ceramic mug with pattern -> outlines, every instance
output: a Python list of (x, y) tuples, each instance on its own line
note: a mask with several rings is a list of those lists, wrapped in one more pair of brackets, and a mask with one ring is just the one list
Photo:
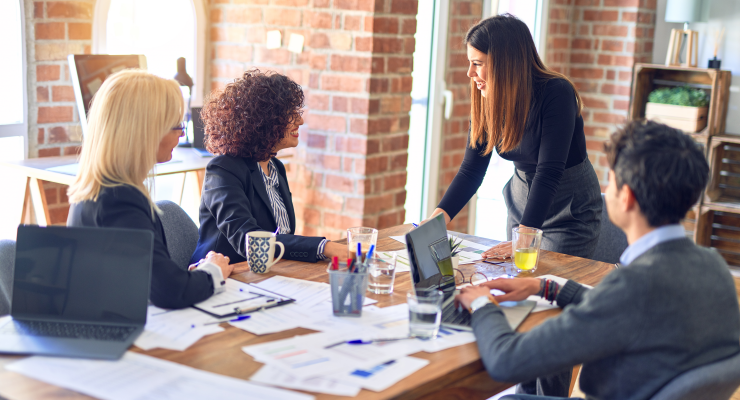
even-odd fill
[[(284, 245), (280, 242), (276, 242), (276, 237), (270, 232), (259, 231), (247, 232), (248, 263), (252, 272), (263, 274), (268, 273), (272, 265), (279, 261), (283, 257), (285, 250)], [(281, 251), (278, 257), (273, 259), (276, 245), (280, 247)]]

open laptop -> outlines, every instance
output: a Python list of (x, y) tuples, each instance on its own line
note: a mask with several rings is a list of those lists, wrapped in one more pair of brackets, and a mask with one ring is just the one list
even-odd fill
[(10, 317), (0, 318), (0, 353), (29, 354), (108, 359), (120, 358), (142, 331), (146, 321), (152, 266), (153, 234), (145, 230), (97, 228), (20, 226), (18, 229)]
[[(427, 290), (439, 290), (443, 292), (444, 298), (442, 309), (442, 325), (454, 329), (472, 331), (471, 316), (467, 310), (455, 307), (454, 298), (457, 293), (454, 277), (443, 276), (440, 271), (435, 260), (434, 249), (448, 241), (447, 231), (443, 215), (441, 214), (407, 233), (406, 242), (410, 263), (410, 271), (416, 292)], [(512, 329), (516, 329), (530, 313), (537, 303), (529, 300), (516, 302), (503, 302), (499, 305)]]

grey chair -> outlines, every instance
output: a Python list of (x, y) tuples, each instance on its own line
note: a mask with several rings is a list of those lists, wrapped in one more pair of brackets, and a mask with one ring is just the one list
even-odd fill
[(740, 353), (728, 358), (695, 368), (685, 372), (676, 377), (663, 387), (651, 400), (691, 400), (695, 399), (710, 400), (728, 400), (740, 385)]
[(600, 234), (596, 249), (591, 259), (614, 264), (619, 262), (619, 258), (628, 245), (626, 236), (623, 231), (614, 225), (609, 219), (604, 198), (604, 194), (602, 194), (602, 201), (603, 207), (602, 209)]
[(12, 286), (14, 267), (16, 242), (12, 240), (0, 240), (0, 316), (6, 315), (10, 313), (10, 305), (12, 290)]
[(163, 200), (155, 203), (162, 211), (160, 218), (162, 222), (168, 250), (171, 258), (180, 268), (187, 269), (190, 259), (196, 248), (197, 242), (199, 237), (198, 228), (188, 214), (178, 205), (171, 201)]

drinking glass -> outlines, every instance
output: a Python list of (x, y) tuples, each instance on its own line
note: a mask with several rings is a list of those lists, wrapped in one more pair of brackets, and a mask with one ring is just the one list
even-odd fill
[(367, 261), (368, 267), (368, 291), (377, 294), (392, 294), (395, 276), (396, 259), (396, 255), (394, 252), (391, 260), (385, 260), (374, 257)]
[(536, 270), (539, 257), (539, 253), (543, 231), (535, 228), (517, 227), (512, 229), (512, 251), (515, 265), (519, 272), (531, 272)]
[(436, 290), (417, 290), (417, 294), (411, 293), (407, 293), (407, 301), (409, 309), (409, 335), (422, 338), (432, 338), (436, 337), (439, 331), (441, 319), (443, 298), (443, 292)]
[(357, 244), (360, 243), (363, 256), (367, 254), (371, 245), (376, 245), (377, 241), (378, 230), (373, 228), (363, 227), (355, 227), (347, 229), (348, 258), (352, 258), (357, 252)]

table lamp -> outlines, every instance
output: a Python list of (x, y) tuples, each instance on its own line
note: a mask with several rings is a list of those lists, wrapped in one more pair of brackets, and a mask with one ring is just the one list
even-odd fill
[[(175, 76), (174, 75), (174, 80), (178, 82), (180, 86), (184, 86), (188, 87), (189, 93), (188, 101), (188, 105), (186, 111), (186, 130), (191, 118), (190, 112), (191, 113), (190, 103), (192, 96), (192, 91), (193, 81), (186, 71), (186, 60), (183, 56), (177, 59), (177, 72)], [(178, 143), (178, 147), (192, 147), (192, 143), (190, 143), (189, 138), (186, 131), (185, 141), (179, 144)]]
[(672, 29), (665, 64), (669, 66), (697, 67), (698, 62), (698, 32), (693, 30), (688, 30), (690, 22), (706, 22), (708, 11), (704, 0), (667, 0), (665, 19), (666, 22), (684, 23), (684, 29)]

